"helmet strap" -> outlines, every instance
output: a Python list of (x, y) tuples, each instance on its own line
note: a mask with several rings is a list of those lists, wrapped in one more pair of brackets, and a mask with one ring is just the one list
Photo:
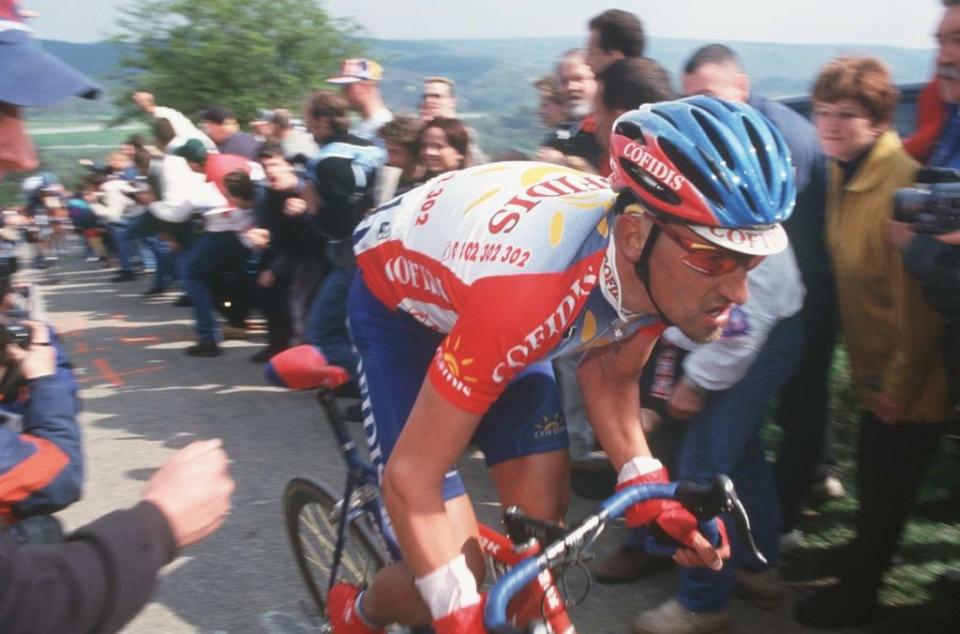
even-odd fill
[(634, 264), (634, 269), (637, 276), (643, 284), (654, 308), (659, 316), (662, 322), (668, 326), (672, 326), (673, 324), (660, 307), (655, 299), (650, 281), (650, 270), (649, 265), (653, 250), (661, 231), (659, 227), (655, 224), (651, 223), (651, 229), (646, 239), (638, 261)]

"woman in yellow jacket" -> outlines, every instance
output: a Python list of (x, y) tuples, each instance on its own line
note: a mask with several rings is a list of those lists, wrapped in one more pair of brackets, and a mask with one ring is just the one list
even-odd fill
[(839, 627), (871, 620), (876, 611), (878, 591), (949, 412), (949, 399), (943, 363), (943, 320), (924, 302), (917, 282), (904, 271), (899, 251), (887, 241), (886, 223), (892, 216), (893, 190), (912, 185), (918, 165), (903, 151), (899, 137), (889, 126), (899, 96), (884, 65), (873, 58), (840, 58), (826, 65), (813, 85), (814, 122), (825, 154), (830, 158), (826, 238), (836, 277), (842, 329), (862, 410), (857, 451), (857, 479), (860, 507), (856, 523), (857, 538), (844, 550), (840, 586), (825, 589), (798, 605), (797, 619), (808, 626)]

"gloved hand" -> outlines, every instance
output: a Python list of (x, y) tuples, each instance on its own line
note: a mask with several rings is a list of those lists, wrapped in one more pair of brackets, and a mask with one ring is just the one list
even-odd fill
[[(718, 520), (711, 520), (717, 528), (718, 541), (712, 544), (703, 537), (700, 525), (696, 517), (676, 501), (667, 499), (651, 499), (636, 504), (627, 510), (625, 514), (626, 523), (630, 527), (649, 526), (656, 523), (667, 535), (686, 547), (696, 551), (696, 555), (685, 554), (677, 558), (678, 562), (686, 565), (690, 562), (696, 562), (698, 557), (701, 562), (715, 569), (722, 567), (721, 558), (729, 556), (729, 544), (723, 522)], [(665, 484), (670, 481), (666, 470), (659, 461), (648, 457), (640, 457), (627, 462), (621, 470), (616, 487), (618, 491), (637, 484)]]

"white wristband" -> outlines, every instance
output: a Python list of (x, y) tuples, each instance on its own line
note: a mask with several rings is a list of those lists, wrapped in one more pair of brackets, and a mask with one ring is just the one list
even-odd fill
[(658, 470), (663, 467), (662, 463), (658, 460), (649, 456), (635, 457), (629, 460), (624, 464), (619, 473), (617, 482), (619, 484), (634, 478), (639, 477)]
[(421, 577), (415, 579), (415, 584), (429, 609), (433, 619), (437, 620), (459, 609), (479, 603), (481, 598), (478, 592), (476, 580), (466, 563), (465, 556), (461, 554), (443, 566)]

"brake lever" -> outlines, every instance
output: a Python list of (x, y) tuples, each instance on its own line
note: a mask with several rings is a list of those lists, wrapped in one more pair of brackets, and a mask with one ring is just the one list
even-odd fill
[(758, 548), (752, 534), (749, 517), (742, 503), (739, 499), (731, 483), (727, 493), (727, 501), (731, 509), (730, 511), (733, 516), (737, 532), (750, 549), (752, 554), (761, 564), (766, 565), (768, 561)]
[[(719, 546), (720, 536), (713, 519), (721, 521), (718, 516), (724, 513), (732, 515), (737, 532), (760, 563), (767, 564), (767, 560), (758, 548), (752, 535), (749, 518), (743, 505), (736, 493), (733, 483), (727, 476), (719, 475), (708, 485), (698, 485), (684, 482), (678, 485), (676, 499), (699, 520), (699, 531), (715, 546)], [(671, 538), (663, 539), (665, 533), (654, 524), (653, 531), (657, 536), (648, 537), (644, 546), (651, 554), (671, 556), (676, 552), (677, 542)]]

